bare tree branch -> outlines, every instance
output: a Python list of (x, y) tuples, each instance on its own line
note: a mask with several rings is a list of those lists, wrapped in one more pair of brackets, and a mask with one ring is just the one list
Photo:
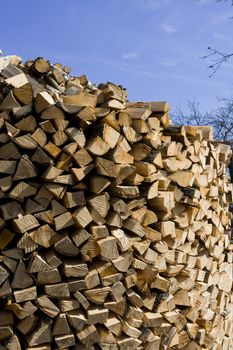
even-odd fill
[(232, 58), (233, 54), (233, 53), (225, 53), (218, 51), (220, 50), (213, 49), (210, 47), (208, 47), (208, 49), (210, 52), (210, 53), (202, 57), (199, 57), (202, 59), (206, 59), (211, 58), (211, 62), (212, 62), (209, 66), (209, 67), (212, 71), (210, 75), (211, 78), (215, 73), (216, 73), (223, 63), (225, 63), (230, 59)]
[[(229, 53), (225, 53), (213, 48), (209, 47), (208, 48), (209, 52), (210, 53), (199, 58), (204, 59), (210, 59), (211, 63), (208, 67), (211, 69), (211, 73), (209, 77), (211, 77), (218, 71), (221, 66), (232, 58), (233, 54), (233, 52)], [(233, 7), (233, 0), (216, 0), (217, 3), (230, 3)], [(232, 19), (233, 17), (229, 17), (229, 19)]]
[(232, 7), (233, 5), (233, 0), (217, 0), (217, 2), (231, 2)]
[(174, 125), (211, 125), (213, 128), (214, 136), (217, 140), (229, 142), (233, 144), (233, 100), (229, 99), (221, 99), (223, 105), (214, 111), (201, 112), (199, 108), (199, 104), (195, 101), (188, 101), (187, 105), (188, 109), (188, 113), (184, 113), (180, 107), (175, 110), (171, 115)]
[(209, 120), (210, 120), (210, 113), (205, 112), (205, 113), (201, 112), (199, 109), (199, 103), (195, 101), (188, 101), (187, 104), (188, 110), (187, 114), (183, 112), (181, 108), (180, 107), (176, 108), (174, 112), (172, 114), (171, 112), (171, 117), (175, 125), (195, 125), (193, 126), (202, 125), (207, 125)]

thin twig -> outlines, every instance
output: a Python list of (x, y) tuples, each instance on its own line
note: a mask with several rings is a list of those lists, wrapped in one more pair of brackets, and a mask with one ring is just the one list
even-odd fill
[[(211, 78), (218, 70), (222, 64), (227, 62), (233, 55), (233, 53), (231, 53), (227, 54), (215, 49), (213, 49), (210, 47), (208, 47), (208, 49), (210, 52), (210, 53), (204, 56), (200, 57), (202, 59), (206, 59), (214, 57), (214, 59), (212, 59), (212, 64), (209, 65), (209, 68), (212, 69), (212, 73), (210, 75)], [(232, 1), (233, 3), (233, 0)]]
[(233, 5), (233, 0), (217, 0), (217, 2), (231, 2), (232, 7)]

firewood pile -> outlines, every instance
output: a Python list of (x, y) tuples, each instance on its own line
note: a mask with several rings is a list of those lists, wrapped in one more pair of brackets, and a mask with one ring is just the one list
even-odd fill
[(17, 350), (24, 349), (47, 350), (51, 349), (154, 350), (178, 349), (195, 350), (203, 349), (228, 350), (233, 348), (232, 244), (230, 231), (231, 215), (228, 208), (232, 200), (232, 189), (227, 171), (231, 153), (230, 146), (213, 140), (211, 127), (172, 126), (168, 117), (169, 105), (165, 102), (128, 102), (126, 89), (111, 83), (93, 85), (86, 76), (75, 77), (70, 74), (70, 69), (41, 58), (23, 64), (17, 56), (0, 57), (0, 349)]

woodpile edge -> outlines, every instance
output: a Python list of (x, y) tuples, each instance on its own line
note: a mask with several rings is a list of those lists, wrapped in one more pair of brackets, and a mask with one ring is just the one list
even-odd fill
[(163, 350), (174, 349), (199, 350), (203, 349), (222, 350), (233, 350), (233, 317), (231, 215), (229, 205), (232, 201), (232, 186), (227, 170), (231, 155), (230, 146), (213, 140), (211, 126), (173, 126), (168, 118), (169, 105), (165, 102), (128, 102), (125, 88), (111, 83), (101, 84), (97, 87), (84, 75), (76, 78), (70, 74), (70, 69), (59, 64), (53, 64), (41, 57), (24, 63), (16, 56), (0, 57), (0, 349), (17, 350), (89, 349), (116, 350), (120, 349)]

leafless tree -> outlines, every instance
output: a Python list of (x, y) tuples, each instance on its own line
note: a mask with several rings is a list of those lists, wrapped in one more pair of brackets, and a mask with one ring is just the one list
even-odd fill
[(179, 107), (177, 107), (173, 113), (171, 113), (172, 120), (175, 125), (195, 125), (193, 126), (200, 125), (207, 125), (210, 117), (209, 112), (205, 112), (205, 113), (201, 112), (199, 108), (199, 103), (195, 101), (188, 101), (187, 103), (187, 107), (188, 113), (186, 113)]
[(233, 7), (233, 0), (217, 0), (217, 2), (230, 2)]
[(222, 106), (214, 110), (205, 112), (201, 112), (199, 108), (199, 103), (195, 101), (188, 101), (187, 105), (188, 109), (186, 114), (180, 107), (176, 108), (174, 112), (170, 114), (174, 125), (211, 125), (213, 128), (214, 136), (216, 140), (223, 141), (233, 144), (233, 99), (221, 99)]
[(209, 47), (208, 48), (209, 52), (208, 54), (201, 57), (203, 59), (210, 59), (211, 62), (208, 67), (211, 69), (211, 72), (209, 76), (211, 77), (216, 73), (223, 63), (225, 63), (231, 59), (233, 55), (233, 53), (225, 53), (213, 48)]
[[(210, 76), (211, 77), (216, 73), (221, 66), (223, 64), (230, 60), (233, 56), (233, 52), (229, 52), (227, 53), (211, 47), (208, 47), (208, 53), (200, 58), (209, 60), (210, 62), (208, 67), (209, 67), (211, 71)], [(233, 7), (233, 0), (216, 0), (217, 3), (230, 3)], [(231, 19), (233, 18), (232, 16), (228, 18)]]

